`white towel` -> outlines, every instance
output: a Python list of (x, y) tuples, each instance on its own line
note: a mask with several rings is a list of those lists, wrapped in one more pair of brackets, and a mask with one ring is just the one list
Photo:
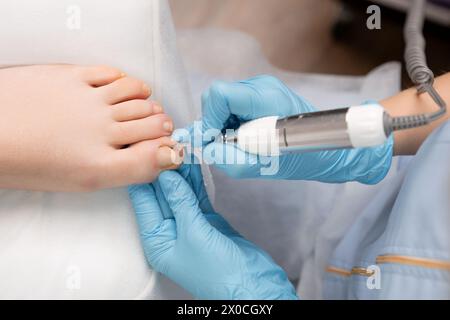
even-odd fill
[[(149, 298), (153, 296), (155, 279), (154, 274), (147, 265), (139, 241), (136, 223), (125, 189), (116, 189), (88, 194), (59, 194), (0, 190), (0, 298), (117, 299)], [(5, 66), (54, 63), (87, 64), (106, 64), (120, 68), (129, 75), (143, 79), (153, 87), (155, 99), (162, 102), (167, 112), (171, 114), (178, 126), (184, 126), (194, 118), (188, 86), (176, 49), (176, 41), (169, 6), (165, 0), (140, 0), (126, 1), (92, 0), (6, 0), (0, 2), (0, 65)]]

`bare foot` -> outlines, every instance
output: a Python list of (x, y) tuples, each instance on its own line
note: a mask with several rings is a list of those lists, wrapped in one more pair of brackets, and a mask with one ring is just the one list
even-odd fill
[(180, 160), (176, 152), (171, 149), (175, 144), (169, 137), (173, 130), (172, 120), (165, 114), (160, 106), (147, 100), (151, 94), (150, 88), (141, 81), (126, 76), (116, 69), (102, 66), (94, 67), (87, 67), (64, 65), (51, 65), (0, 69), (0, 188), (24, 189), (46, 191), (87, 191), (153, 181), (162, 170), (176, 168), (175, 162)]

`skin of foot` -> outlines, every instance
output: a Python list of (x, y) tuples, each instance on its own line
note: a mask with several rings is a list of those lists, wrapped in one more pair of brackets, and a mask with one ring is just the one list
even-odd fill
[(176, 144), (170, 137), (174, 128), (171, 118), (165, 114), (160, 105), (147, 99), (151, 96), (151, 89), (144, 82), (125, 75), (121, 71), (111, 67), (101, 66), (44, 65), (0, 69), (0, 188), (43, 191), (72, 192), (85, 192), (153, 181), (161, 171), (176, 168), (181, 162), (182, 152), (177, 151)]

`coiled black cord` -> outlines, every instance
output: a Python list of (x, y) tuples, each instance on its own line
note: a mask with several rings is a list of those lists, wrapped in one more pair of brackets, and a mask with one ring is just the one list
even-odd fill
[(426, 43), (422, 32), (424, 24), (425, 10), (426, 0), (411, 0), (411, 6), (408, 15), (404, 31), (404, 35), (406, 43), (405, 60), (408, 73), (411, 79), (417, 87), (418, 94), (428, 93), (435, 102), (439, 106), (440, 110), (433, 113), (418, 115), (397, 117), (387, 119), (386, 127), (387, 131), (393, 131), (409, 129), (426, 125), (442, 117), (446, 112), (447, 107), (445, 102), (434, 88), (434, 74), (429, 68), (427, 64), (425, 52)]

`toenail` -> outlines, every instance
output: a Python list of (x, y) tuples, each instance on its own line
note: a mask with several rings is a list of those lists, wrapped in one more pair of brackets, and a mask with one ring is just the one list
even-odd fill
[(159, 105), (154, 103), (153, 105), (153, 109), (154, 113), (163, 113), (163, 108)]
[(184, 150), (182, 146), (179, 146), (178, 153), (179, 156), (182, 160), (184, 157)]
[(173, 123), (171, 121), (167, 121), (163, 123), (163, 128), (165, 131), (172, 132), (173, 130)]
[(172, 148), (175, 152), (177, 152), (179, 157), (182, 158), (184, 158), (184, 149), (183, 145), (179, 143), (175, 143)]
[(143, 92), (149, 94), (150, 92), (150, 88), (147, 84), (143, 84)]
[(158, 165), (161, 170), (165, 170), (174, 168), (181, 164), (182, 160), (182, 159), (177, 152), (176, 152), (172, 149), (168, 147), (162, 147), (158, 150), (157, 155), (157, 157)]

